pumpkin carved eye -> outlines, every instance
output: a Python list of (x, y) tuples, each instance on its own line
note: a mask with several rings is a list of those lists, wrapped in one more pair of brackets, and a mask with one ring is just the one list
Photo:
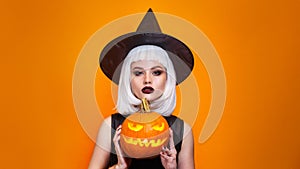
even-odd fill
[(152, 127), (152, 129), (156, 130), (157, 131), (163, 131), (165, 126), (164, 127), (164, 123), (160, 123), (162, 124), (157, 124)]
[(130, 122), (128, 122), (128, 128), (133, 131), (137, 131), (135, 132), (142, 130), (143, 129), (143, 125), (138, 124), (134, 124)]

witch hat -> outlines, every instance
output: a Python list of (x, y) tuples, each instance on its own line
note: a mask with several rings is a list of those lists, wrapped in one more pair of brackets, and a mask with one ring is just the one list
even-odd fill
[(104, 74), (110, 79), (118, 85), (120, 73), (123, 61), (126, 57), (130, 50), (138, 46), (143, 45), (155, 45), (160, 47), (164, 49), (168, 54), (170, 58), (173, 63), (176, 74), (176, 81), (178, 85), (180, 83), (188, 77), (192, 70), (194, 65), (194, 60), (193, 55), (189, 48), (181, 41), (169, 35), (162, 33), (160, 27), (156, 18), (151, 8), (150, 8), (137, 28), (136, 32), (132, 32), (118, 37), (107, 44), (103, 49), (101, 53), (99, 58), (100, 66)]

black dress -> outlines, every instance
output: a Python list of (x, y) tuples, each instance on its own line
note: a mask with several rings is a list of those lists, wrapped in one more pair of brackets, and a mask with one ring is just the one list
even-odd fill
[[(170, 127), (172, 128), (173, 132), (173, 138), (175, 146), (177, 153), (177, 158), (176, 158), (178, 161), (178, 155), (181, 149), (181, 147), (183, 136), (183, 129), (184, 125), (183, 120), (175, 116), (171, 115), (171, 116), (164, 117), (167, 121)], [(145, 159), (137, 159), (133, 158), (129, 167), (129, 169), (164, 169), (161, 162), (160, 157), (161, 156)], [(126, 117), (118, 113), (116, 113), (112, 115), (111, 128), (112, 126), (111, 135), (111, 151), (108, 165), (109, 165), (107, 168), (117, 164), (118, 160), (117, 161), (117, 156), (115, 152), (115, 149), (113, 141), (112, 141), (115, 134), (115, 131), (117, 127), (121, 124), (122, 124)]]

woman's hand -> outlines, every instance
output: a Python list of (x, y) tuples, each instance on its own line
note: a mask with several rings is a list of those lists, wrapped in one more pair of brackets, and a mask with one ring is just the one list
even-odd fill
[(118, 158), (118, 164), (113, 167), (116, 169), (127, 169), (131, 161), (131, 159), (125, 158), (124, 157), (124, 156), (119, 143), (121, 130), (122, 126), (120, 124), (116, 130), (113, 140), (115, 146), (115, 150)]
[(177, 152), (175, 148), (173, 137), (173, 132), (171, 128), (169, 128), (170, 132), (170, 136), (169, 141), (170, 149), (169, 149), (166, 147), (162, 147), (162, 151), (160, 152), (160, 156), (162, 164), (163, 165), (165, 169), (175, 169), (177, 168), (177, 164), (176, 159)]

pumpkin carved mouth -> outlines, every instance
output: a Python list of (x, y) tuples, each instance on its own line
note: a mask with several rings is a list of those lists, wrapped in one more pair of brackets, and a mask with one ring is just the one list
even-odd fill
[(128, 137), (123, 135), (124, 141), (129, 144), (135, 145), (139, 145), (141, 147), (160, 147), (164, 144), (167, 139), (168, 138), (160, 139), (150, 139), (149, 141), (146, 137), (145, 139), (137, 138)]

